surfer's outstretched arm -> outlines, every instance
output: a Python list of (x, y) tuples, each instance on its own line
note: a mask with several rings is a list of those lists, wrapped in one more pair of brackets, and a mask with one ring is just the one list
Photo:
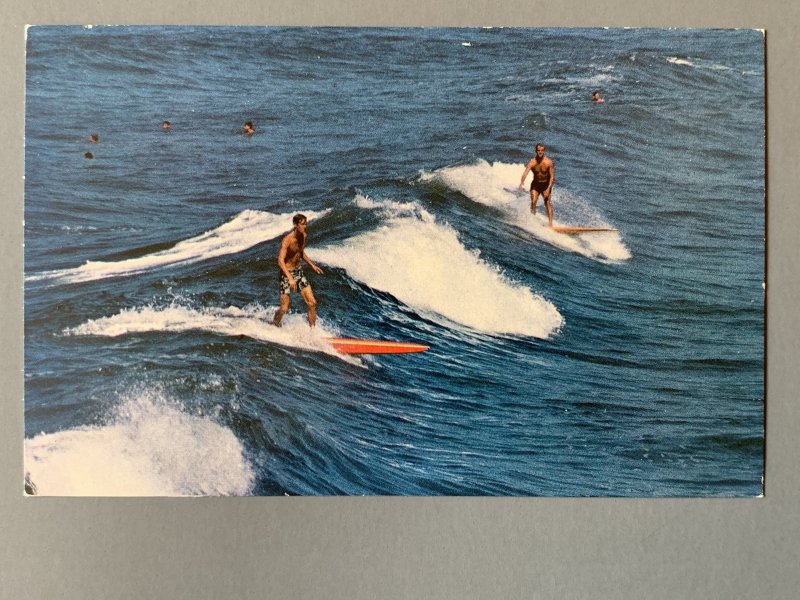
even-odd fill
[(322, 269), (317, 266), (308, 256), (304, 250), (302, 257), (305, 262), (310, 266), (315, 273), (319, 274), (323, 274), (323, 273)]
[(518, 188), (523, 190), (524, 186), (525, 180), (528, 174), (531, 170), (533, 166), (533, 160), (528, 163), (528, 164), (525, 168), (524, 172), (523, 172)]

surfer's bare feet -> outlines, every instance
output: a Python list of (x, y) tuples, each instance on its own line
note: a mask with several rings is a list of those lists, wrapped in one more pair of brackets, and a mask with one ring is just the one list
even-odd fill
[(273, 320), (272, 323), (272, 325), (279, 328), (281, 327), (281, 323)]

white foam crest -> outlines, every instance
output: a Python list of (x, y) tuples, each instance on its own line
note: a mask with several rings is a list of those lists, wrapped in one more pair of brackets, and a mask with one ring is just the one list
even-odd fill
[[(33, 281), (55, 279), (63, 283), (77, 283), (115, 277), (128, 276), (162, 267), (188, 264), (216, 257), (243, 251), (264, 241), (275, 238), (291, 229), (293, 213), (277, 214), (254, 210), (245, 210), (223, 225), (192, 238), (181, 241), (171, 248), (139, 257), (118, 261), (88, 261), (80, 267), (44, 272), (26, 276), (26, 280)], [(309, 220), (320, 217), (329, 211), (313, 212), (305, 213)]]
[[(589, 233), (578, 235), (569, 235), (552, 231), (547, 225), (546, 211), (540, 198), (536, 217), (530, 213), (530, 196), (527, 190), (532, 176), (527, 177), (524, 191), (517, 190), (525, 165), (478, 160), (475, 164), (443, 168), (434, 173), (444, 184), (477, 202), (500, 210), (505, 221), (523, 229), (541, 240), (561, 249), (577, 253), (596, 260), (623, 261), (631, 258), (630, 252), (623, 242), (618, 232)], [(571, 193), (563, 187), (555, 186), (553, 191), (554, 225), (614, 227), (607, 223), (599, 212), (582, 198)]]
[(242, 308), (231, 306), (226, 308), (206, 307), (198, 309), (175, 304), (167, 307), (143, 307), (126, 309), (115, 315), (91, 320), (77, 327), (65, 329), (63, 334), (81, 336), (87, 335), (113, 337), (135, 333), (160, 332), (176, 333), (196, 330), (234, 337), (244, 336), (264, 342), (295, 348), (327, 353), (356, 364), (362, 364), (358, 359), (337, 353), (325, 338), (338, 336), (326, 327), (323, 319), (319, 318), (314, 329), (308, 326), (305, 314), (289, 314), (284, 317), (281, 328), (273, 326), (271, 322), (277, 307), (265, 307), (253, 305)]
[(688, 66), (696, 66), (695, 64), (685, 59), (681, 59), (677, 57), (667, 57), (667, 61), (673, 64), (683, 65)]
[(315, 257), (326, 264), (345, 269), (349, 275), (372, 288), (389, 293), (417, 311), (433, 313), (482, 332), (547, 338), (561, 326), (563, 319), (552, 304), (522, 285), (508, 280), (498, 270), (481, 259), (478, 253), (464, 247), (451, 227), (438, 223), (432, 215), (414, 203), (387, 202), (374, 204), (386, 210), (388, 216), (385, 224), (370, 232), (354, 237), (340, 245), (315, 249)]
[[(575, 87), (598, 87), (607, 86), (614, 82), (622, 81), (621, 77), (614, 74), (614, 65), (600, 66), (592, 64), (586, 68), (594, 70), (594, 73), (578, 74), (562, 77), (546, 78), (541, 81), (542, 84), (558, 85), (559, 89), (543, 92), (546, 96), (552, 99), (565, 97), (572, 98), (583, 98), (576, 95)], [(506, 102), (521, 102), (537, 104), (541, 104), (542, 98), (542, 93), (535, 94), (512, 94), (505, 97)]]
[(690, 60), (688, 59), (676, 57), (667, 57), (667, 62), (678, 65), (689, 66), (695, 68), (711, 70), (732, 70), (732, 68), (728, 66), (715, 63), (707, 60), (695, 59)]
[(389, 199), (385, 199), (378, 201), (372, 199), (367, 196), (359, 194), (354, 200), (356, 205), (360, 208), (375, 210), (379, 211), (384, 217), (391, 219), (396, 219), (402, 217), (411, 217), (429, 223), (435, 223), (435, 216), (418, 204), (412, 201), (402, 202)]
[(612, 81), (620, 80), (607, 72), (603, 72), (588, 76), (582, 77), (577, 77), (570, 80), (570, 82), (589, 87), (602, 85), (603, 84), (607, 84)]
[(108, 425), (77, 428), (50, 434), (42, 434), (24, 441), (25, 470), (40, 496), (154, 496), (245, 495), (251, 492), (255, 477), (253, 468), (245, 455), (244, 447), (231, 430), (204, 416), (191, 415), (169, 401), (157, 390), (132, 395), (117, 408)]

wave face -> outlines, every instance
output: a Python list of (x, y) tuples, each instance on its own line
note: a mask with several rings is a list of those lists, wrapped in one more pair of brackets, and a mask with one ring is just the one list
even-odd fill
[[(765, 148), (764, 33), (740, 30), (165, 27), (44, 27), (26, 30), (25, 230), (25, 466), (28, 492), (54, 496), (352, 495), (443, 496), (758, 496), (764, 472)], [(281, 329), (270, 324), (280, 302), (277, 252), (296, 212), (308, 216), (306, 255), (323, 270), (304, 269), (318, 304), (316, 328), (308, 327), (305, 300), (295, 292)], [(606, 226), (617, 231), (568, 235), (550, 231), (541, 202), (535, 218), (518, 180), (540, 141), (557, 168), (552, 202), (557, 225)], [(344, 356), (331, 349), (329, 336), (417, 342), (430, 348), (417, 354)], [(255, 133), (243, 135), (243, 122), (252, 121)], [(606, 103), (590, 101), (598, 87)]]
[[(506, 222), (513, 224), (543, 241), (559, 249), (574, 252), (597, 260), (624, 261), (631, 259), (631, 255), (618, 232), (601, 232), (572, 235), (558, 233), (548, 228), (546, 210), (540, 197), (536, 215), (531, 214), (528, 188), (531, 176), (526, 177), (526, 188), (520, 191), (517, 187), (525, 167), (523, 164), (512, 164), (497, 162), (491, 164), (483, 159), (471, 165), (443, 168), (431, 174), (423, 174), (423, 180), (437, 178), (450, 187), (475, 201), (498, 210)], [(615, 228), (590, 203), (566, 190), (554, 186), (551, 199), (556, 217), (553, 221), (553, 225)]]
[(453, 228), (437, 222), (433, 215), (416, 204), (388, 201), (376, 204), (364, 197), (357, 199), (358, 206), (379, 210), (384, 216), (384, 223), (374, 230), (354, 237), (335, 247), (327, 247), (314, 251), (321, 261), (346, 270), (349, 275), (371, 288), (387, 292), (416, 311), (437, 315), (484, 333), (518, 335), (546, 338), (561, 326), (563, 319), (554, 306), (527, 288), (509, 280), (495, 267), (482, 260), (478, 251), (466, 249)]
[[(77, 283), (113, 277), (129, 276), (155, 269), (170, 266), (179, 266), (241, 252), (267, 240), (277, 237), (291, 228), (293, 214), (274, 214), (253, 210), (244, 210), (226, 223), (202, 234), (179, 242), (168, 249), (118, 261), (88, 261), (79, 267), (43, 272), (25, 278), (30, 281), (54, 279), (59, 283)], [(323, 213), (312, 213), (305, 216), (311, 220)]]

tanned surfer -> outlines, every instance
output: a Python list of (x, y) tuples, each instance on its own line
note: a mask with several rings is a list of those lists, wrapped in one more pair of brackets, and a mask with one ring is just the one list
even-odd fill
[(545, 150), (545, 146), (540, 143), (535, 146), (536, 155), (527, 165), (524, 171), (518, 188), (522, 191), (525, 180), (529, 172), (533, 170), (533, 178), (530, 189), (531, 205), (531, 211), (535, 216), (540, 193), (547, 211), (549, 227), (553, 225), (553, 212), (551, 202), (551, 193), (555, 177), (555, 172), (554, 165), (551, 159), (544, 154)]
[(280, 306), (273, 319), (273, 325), (280, 327), (282, 318), (290, 307), (290, 291), (299, 291), (307, 305), (308, 311), (308, 323), (312, 328), (316, 322), (316, 308), (317, 304), (311, 287), (303, 271), (301, 259), (307, 263), (316, 274), (323, 274), (322, 270), (305, 253), (307, 217), (301, 214), (296, 214), (293, 218), (294, 229), (283, 238), (277, 260), (281, 272), (280, 283)]

